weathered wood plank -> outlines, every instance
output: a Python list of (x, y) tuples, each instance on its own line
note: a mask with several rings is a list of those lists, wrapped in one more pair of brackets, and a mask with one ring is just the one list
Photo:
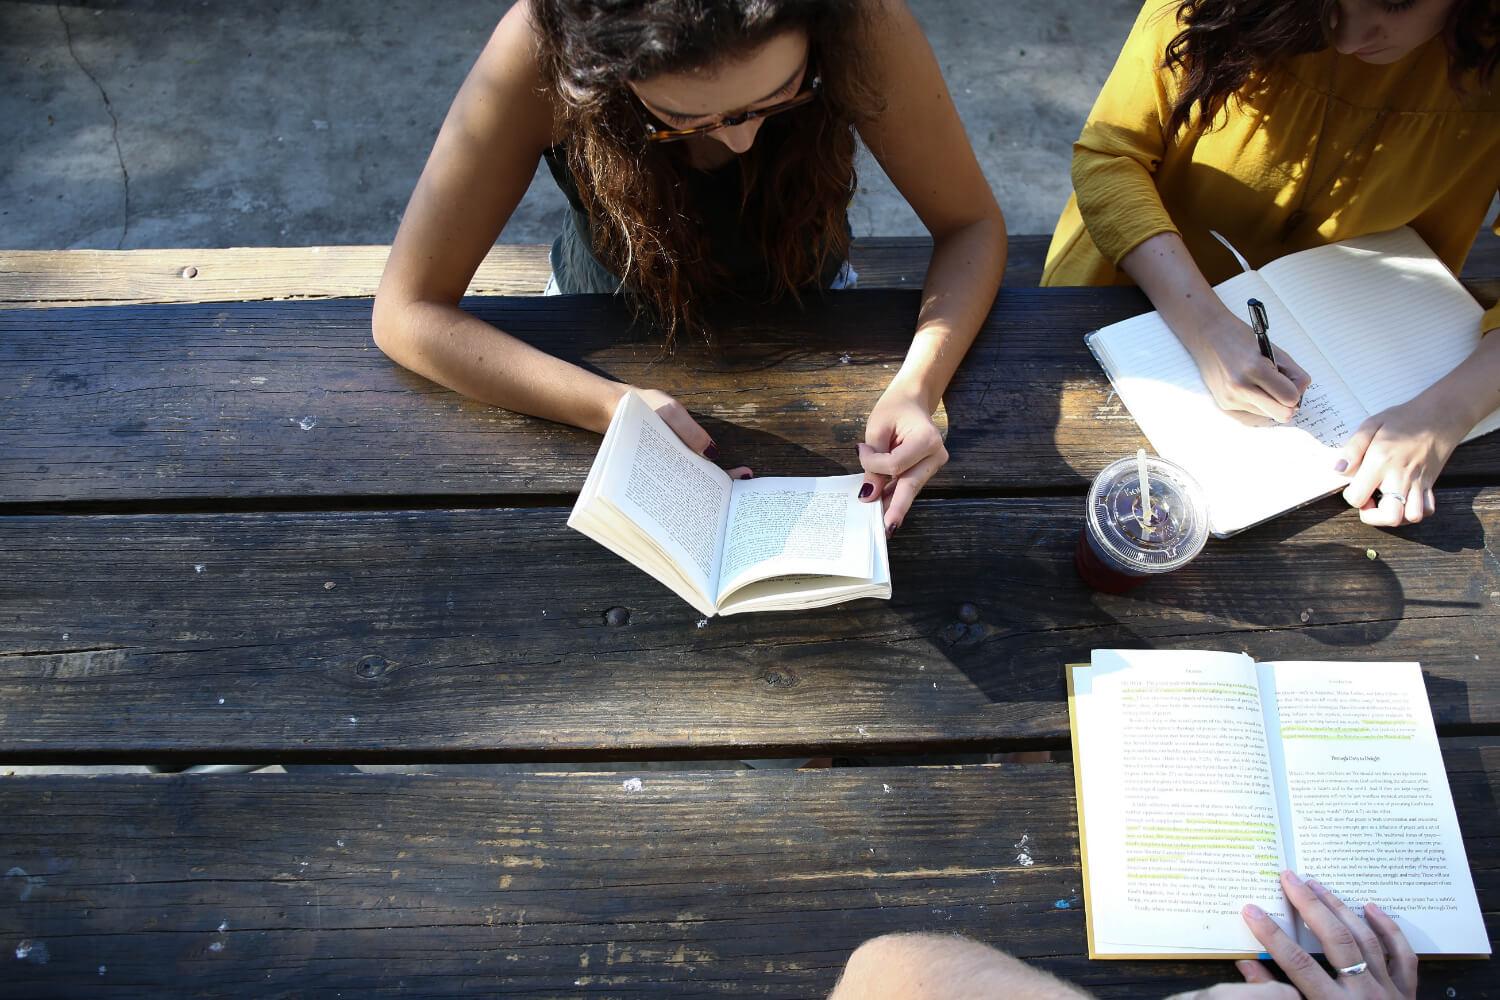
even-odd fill
[[(419, 495), (480, 496), (576, 493), (598, 448), (597, 436), (470, 401), (393, 365), (370, 340), (368, 300), (316, 302), (0, 311), (0, 502)], [(918, 305), (917, 292), (839, 292), (801, 312), (787, 309), (742, 314), (717, 348), (691, 342), (666, 359), (657, 341), (630, 329), (628, 314), (604, 296), (471, 300), (476, 313), (543, 349), (623, 380), (670, 390), (699, 415), (730, 463), (749, 463), (762, 474), (823, 475), (857, 468), (856, 451), (868, 413), (905, 354)], [(945, 398), (951, 461), (929, 487), (937, 491), (1078, 490), (1108, 462), (1143, 441), (1082, 342), (1087, 331), (1142, 311), (1146, 299), (1132, 288), (1005, 290)], [(1460, 447), (1447, 472), (1482, 482), (1500, 482), (1500, 435)]]
[[(357, 297), (372, 297), (389, 252), (388, 245), (190, 249), (0, 251), (0, 308)], [(923, 282), (932, 244), (927, 238), (873, 237), (854, 240), (850, 254), (863, 288), (916, 288)], [(494, 247), (477, 270), (468, 293), (477, 296), (541, 294), (550, 273), (547, 244), (501, 244)], [(1033, 288), (1039, 283), (1050, 235), (1011, 234), (1005, 286)], [(1500, 239), (1484, 231), (1463, 269), (1474, 293), (1492, 303), (1500, 289)]]
[[(414, 995), (593, 996), (824, 996), (853, 947), (880, 932), (922, 930), (966, 934), (998, 945), (1108, 997), (1154, 996), (1238, 978), (1229, 962), (1088, 962), (1086, 954), (1072, 776), (1068, 764), (950, 768), (866, 768), (800, 772), (710, 772), (623, 774), (516, 775), (487, 780), (422, 776), (313, 776), (28, 778), (0, 781), (0, 841), (8, 874), (0, 888), (0, 936), (17, 957), (6, 962), (7, 989), (30, 996), (373, 995), (390, 990)], [(1500, 892), (1495, 795), (1500, 792), (1500, 750), (1457, 746), (1448, 752), (1449, 777), (1482, 905), (1493, 923)], [(1429, 962), (1422, 966), (1423, 995), (1500, 996), (1488, 962)]]
[[(340, 298), (373, 296), (390, 250), (389, 246), (262, 247), (211, 249), (75, 250), (0, 250), (0, 308)], [(923, 238), (870, 238), (853, 241), (850, 255), (864, 288), (921, 288), (932, 242)], [(488, 253), (469, 285), (470, 296), (541, 295), (551, 272), (547, 244), (498, 244)], [(1020, 287), (1036, 287), (1050, 236), (1012, 236), (1005, 284)]]
[[(179, 248), (128, 250), (0, 250), (0, 308), (117, 305), (172, 302), (205, 302), (372, 297), (391, 248), (383, 244), (303, 247)], [(539, 295), (550, 273), (547, 245), (496, 244), (479, 267), (469, 289), (473, 295)]]
[[(1369, 528), (1332, 500), (1221, 543), (1184, 571), (1121, 598), (1090, 593), (1077, 581), (1071, 559), (1081, 517), (1081, 499), (924, 501), (891, 543), (895, 597), (808, 612), (736, 616), (703, 622), (691, 608), (615, 556), (565, 527), (563, 509), (0, 518), (0, 761), (536, 760), (706, 758), (949, 749), (1009, 749), (1065, 739), (1067, 723), (1062, 666), (1105, 646), (1245, 650), (1257, 658), (1420, 660), (1437, 721), (1447, 735), (1492, 731), (1500, 722), (1500, 565), (1487, 541), (1500, 532), (1500, 490), (1442, 490), (1438, 517), (1396, 533)], [(613, 607), (628, 611), (628, 625), (607, 624)]]

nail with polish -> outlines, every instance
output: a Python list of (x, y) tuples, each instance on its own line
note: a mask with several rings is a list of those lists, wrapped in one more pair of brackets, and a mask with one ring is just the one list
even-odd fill
[(712, 443), (703, 451), (704, 456), (712, 461), (717, 461), (719, 457), (719, 450), (716, 444)]
[(859, 492), (859, 498), (864, 499), (870, 497), (874, 491), (874, 487), (872, 483), (866, 482), (862, 486)]
[(1303, 880), (1294, 872), (1290, 870), (1284, 870), (1283, 875), (1289, 883), (1296, 886), (1300, 886), (1304, 885)]
[(746, 472), (738, 475), (735, 479), (742, 480), (748, 480), (752, 478), (753, 474), (754, 473)]
[(1245, 915), (1253, 919), (1258, 919), (1262, 918), (1266, 915), (1263, 910), (1255, 904), (1247, 904), (1244, 908)]
[(1340, 458), (1334, 465), (1334, 471), (1341, 474), (1346, 471), (1349, 465), (1348, 460)]
[(1310, 888), (1317, 894), (1322, 895), (1327, 891), (1316, 879), (1310, 878), (1306, 880), (1306, 885)]

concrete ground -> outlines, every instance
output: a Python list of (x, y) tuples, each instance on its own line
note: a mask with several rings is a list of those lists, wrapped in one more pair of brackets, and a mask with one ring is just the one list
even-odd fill
[[(314, 0), (281, 4), (162, 0), (72, 0), (61, 4), (0, 0), (0, 249), (280, 246), (389, 243), (443, 115), (489, 32), (510, 3), (463, 0)], [(1049, 233), (1069, 190), (1070, 147), (1139, 6), (1138, 0), (1007, 0), (909, 0), (933, 46), (978, 156), (1015, 233)], [(851, 217), (856, 235), (919, 235), (922, 225), (868, 157)], [(565, 204), (544, 169), (501, 237), (505, 242), (551, 242)], [(75, 770), (0, 764), (0, 777)], [(142, 772), (138, 767), (87, 768), (90, 773)], [(693, 766), (742, 766), (725, 760)]]
[[(463, 0), (307, 0), (280, 4), (163, 0), (70, 0), (61, 4), (0, 0), (0, 248), (208, 247), (389, 242), (448, 105), (492, 27), (510, 3)], [(977, 153), (1015, 233), (1049, 233), (1069, 190), (1070, 147), (1139, 6), (1139, 0), (909, 0), (930, 38)], [(867, 160), (851, 217), (857, 235), (918, 235), (922, 225), (872, 162)], [(501, 237), (505, 242), (548, 242), (557, 231), (563, 201), (544, 170)]]

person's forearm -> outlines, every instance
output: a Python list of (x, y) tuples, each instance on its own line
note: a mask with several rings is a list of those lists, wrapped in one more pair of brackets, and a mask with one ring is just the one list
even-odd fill
[(930, 412), (935, 410), (955, 372), (978, 333), (993, 303), (1003, 275), (1008, 246), (1003, 217), (982, 220), (935, 241), (914, 336), (903, 364), (891, 382), (891, 388), (912, 392)]
[(1088, 994), (998, 950), (964, 938), (923, 933), (889, 934), (864, 943), (851, 957), (842, 976), (828, 1000), (993, 1000), (1088, 1000)]
[(377, 306), (376, 339), (380, 349), (400, 365), (464, 395), (499, 407), (603, 433), (607, 428), (615, 406), (627, 386), (586, 371), (524, 343), (452, 305), (433, 302), (407, 302), (399, 305)]
[(1194, 355), (1204, 344), (1204, 337), (1215, 321), (1222, 320), (1227, 310), (1192, 258), (1183, 240), (1178, 234), (1169, 232), (1150, 237), (1122, 258), (1119, 265), (1145, 293), (1170, 328)]
[(1494, 331), (1483, 337), (1477, 348), (1458, 366), (1423, 393), (1425, 397), (1438, 401), (1454, 415), (1454, 430), (1462, 436), (1500, 406), (1500, 331)]

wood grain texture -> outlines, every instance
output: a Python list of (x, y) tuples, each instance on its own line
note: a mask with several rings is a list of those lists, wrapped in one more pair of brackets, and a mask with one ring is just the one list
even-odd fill
[[(343, 246), (189, 249), (0, 251), (0, 308), (337, 298), (373, 296), (389, 252), (389, 246)], [(863, 288), (919, 288), (924, 280), (932, 242), (927, 238), (869, 237), (852, 241), (850, 256)], [(471, 281), (469, 295), (540, 295), (550, 274), (547, 244), (498, 244), (490, 251)], [(1031, 289), (1039, 284), (1050, 235), (1011, 234), (1004, 285)], [(1490, 304), (1500, 292), (1500, 238), (1482, 231), (1463, 269), (1472, 292)]]
[[(1446, 735), (1498, 731), (1500, 717), (1500, 562), (1485, 541), (1500, 532), (1500, 490), (1442, 490), (1438, 517), (1395, 534), (1367, 527), (1334, 499), (1221, 543), (1184, 570), (1125, 596), (1094, 595), (1078, 582), (1072, 564), (1082, 499), (924, 501), (891, 543), (895, 598), (810, 611), (703, 619), (662, 586), (566, 526), (563, 509), (0, 518), (0, 760), (27, 761), (542, 760), (751, 757), (1060, 745), (1068, 732), (1062, 666), (1107, 647), (1244, 650), (1259, 659), (1420, 660), (1437, 722)], [(628, 625), (608, 625), (609, 609), (625, 608)]]
[[(468, 995), (547, 997), (719, 996), (823, 997), (854, 946), (883, 932), (920, 930), (964, 934), (999, 945), (1104, 997), (1154, 996), (1238, 978), (1229, 962), (1088, 962), (1086, 955), (1073, 784), (1069, 764), (1017, 766), (673, 773), (615, 774), (516, 775), (490, 781), (416, 775), (31, 778), (0, 781), (0, 836), (9, 873), (0, 884), (0, 935), (9, 950), (23, 942), (27, 957), (6, 961), (7, 992), (28, 996), (279, 996)], [(1500, 890), (1494, 810), (1500, 749), (1460, 744), (1447, 747), (1448, 772), (1482, 908), (1494, 937)], [(1500, 997), (1491, 962), (1455, 961), (1422, 965), (1424, 996)]]
[[(138, 307), (0, 311), (0, 502), (210, 500), (228, 498), (561, 495), (577, 492), (597, 451), (598, 436), (470, 401), (394, 365), (370, 340), (368, 300)], [(836, 292), (805, 310), (744, 311), (714, 349), (695, 342), (664, 358), (658, 342), (632, 330), (624, 310), (604, 296), (472, 300), (474, 312), (545, 350), (623, 381), (666, 389), (694, 411), (717, 441), (727, 464), (750, 464), (760, 474), (827, 475), (857, 469), (856, 446), (871, 408), (904, 358), (918, 306), (916, 291)], [(1132, 288), (1004, 290), (945, 398), (951, 460), (928, 487), (936, 492), (1079, 491), (1101, 467), (1144, 441), (1082, 342), (1087, 331), (1143, 311), (1146, 299)], [(1483, 483), (1500, 481), (1500, 436), (1492, 435), (1458, 449), (1446, 473)]]
[[(194, 249), (0, 251), (0, 308), (311, 299), (373, 297), (390, 250), (389, 246), (274, 247)], [(855, 239), (849, 255), (864, 288), (921, 288), (931, 250), (928, 238), (894, 238)], [(498, 244), (483, 260), (469, 286), (470, 296), (541, 295), (550, 275), (549, 244)], [(1050, 236), (1012, 236), (1005, 284), (1021, 287), (1037, 286)]]

